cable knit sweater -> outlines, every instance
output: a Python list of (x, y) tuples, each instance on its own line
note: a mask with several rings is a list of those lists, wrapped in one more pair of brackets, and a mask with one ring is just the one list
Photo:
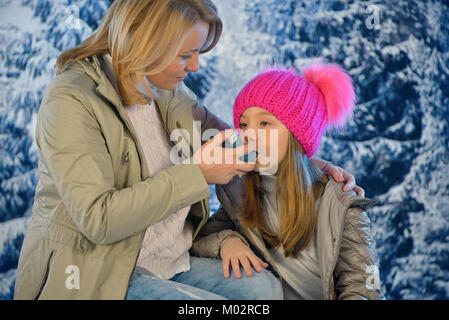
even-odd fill
[[(137, 265), (150, 271), (159, 277), (165, 279), (169, 279), (178, 273), (189, 270), (189, 250), (192, 244), (193, 225), (185, 219), (191, 207), (189, 206), (184, 208), (153, 225), (149, 226), (146, 230), (143, 242), (137, 261)], [(173, 145), (170, 140), (154, 101), (149, 104), (143, 105), (134, 105), (126, 108), (128, 114), (131, 120), (144, 153), (151, 177), (159, 172), (177, 164), (170, 161), (170, 150)], [(111, 59), (110, 55), (104, 55), (108, 76), (113, 77), (111, 66)]]

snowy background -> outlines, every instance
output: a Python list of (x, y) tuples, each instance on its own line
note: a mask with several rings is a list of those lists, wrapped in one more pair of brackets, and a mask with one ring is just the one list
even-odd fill
[[(231, 125), (233, 100), (242, 86), (266, 63), (274, 61), (299, 67), (317, 56), (341, 64), (353, 77), (356, 88), (358, 103), (354, 119), (344, 133), (326, 135), (318, 156), (331, 161), (354, 173), (359, 184), (365, 188), (368, 197), (380, 199), (383, 203), (369, 212), (380, 261), (380, 273), (383, 289), (388, 299), (449, 299), (449, 178), (449, 64), (449, 4), (447, 0), (435, 1), (399, 0), (391, 1), (283, 0), (215, 0), (225, 26), (221, 41), (215, 49), (201, 58), (201, 72), (185, 80), (207, 107)], [(26, 228), (30, 218), (35, 186), (38, 180), (37, 171), (38, 155), (34, 139), (35, 120), (44, 89), (53, 77), (53, 65), (61, 51), (74, 47), (94, 31), (112, 1), (104, 0), (0, 0), (0, 299), (12, 299), (18, 257)], [(211, 198), (211, 210), (218, 208), (216, 198)]]

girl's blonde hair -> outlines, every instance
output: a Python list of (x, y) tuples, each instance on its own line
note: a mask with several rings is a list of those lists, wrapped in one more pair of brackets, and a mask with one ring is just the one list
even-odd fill
[(282, 246), (286, 257), (295, 256), (302, 250), (306, 248), (313, 236), (316, 227), (317, 215), (316, 201), (321, 195), (328, 180), (321, 170), (308, 159), (302, 147), (290, 132), (287, 154), (279, 165), (276, 186), (276, 199), (278, 207), (279, 234), (270, 229), (267, 225), (263, 215), (261, 203), (265, 191), (262, 186), (260, 174), (254, 171), (246, 174), (245, 187), (245, 204), (240, 210), (243, 223), (250, 228), (257, 227), (270, 247)]
[(117, 82), (120, 93), (125, 105), (130, 105), (147, 102), (137, 89), (140, 84), (144, 85), (149, 95), (154, 97), (154, 93), (143, 78), (147, 75), (152, 75), (160, 72), (170, 65), (177, 55), (187, 34), (195, 24), (202, 22), (209, 23), (209, 33), (205, 44), (200, 53), (208, 52), (215, 46), (221, 36), (222, 28), (222, 21), (218, 16), (216, 6), (209, 0), (115, 0), (104, 17), (97, 31), (85, 40), (77, 47), (62, 53), (57, 60), (56, 69), (56, 74), (61, 73), (64, 67), (69, 63), (83, 59), (89, 56), (110, 53), (112, 57), (112, 66)]

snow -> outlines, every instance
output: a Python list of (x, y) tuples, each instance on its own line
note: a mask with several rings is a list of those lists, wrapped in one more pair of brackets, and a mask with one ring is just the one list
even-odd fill
[(14, 26), (18, 28), (24, 32), (37, 33), (45, 28), (42, 24), (38, 19), (34, 17), (34, 13), (32, 8), (22, 5), (20, 1), (14, 0), (0, 0), (0, 7), (1, 9), (0, 14), (0, 21), (3, 26), (9, 25)]
[[(200, 58), (200, 72), (185, 79), (204, 105), (232, 126), (232, 104), (240, 89), (268, 63), (280, 63), (299, 68), (317, 58), (324, 58), (345, 67), (353, 78), (358, 101), (354, 116), (345, 131), (325, 133), (318, 156), (337, 164), (354, 174), (368, 196), (383, 202), (369, 211), (373, 234), (380, 260), (381, 285), (388, 299), (449, 299), (449, 183), (446, 174), (449, 170), (449, 26), (449, 8), (447, 3), (439, 1), (399, 0), (394, 2), (330, 0), (244, 0), (216, 0), (216, 4), (224, 24), (223, 36), (215, 49)], [(60, 52), (76, 45), (93, 32), (110, 4), (111, 0), (0, 0), (0, 178), (0, 299), (12, 298), (18, 255), (32, 211), (34, 192), (38, 179), (37, 173), (38, 153), (34, 135), (37, 113), (44, 90), (54, 76), (53, 67)], [(214, 186), (210, 186), (211, 195), (210, 210), (215, 213), (219, 204), (214, 193)], [(379, 11), (378, 25), (368, 29), (370, 19), (373, 9)]]

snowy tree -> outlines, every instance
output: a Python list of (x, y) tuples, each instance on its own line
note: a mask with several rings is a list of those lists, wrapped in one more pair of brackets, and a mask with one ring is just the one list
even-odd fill
[[(268, 0), (216, 0), (224, 25), (223, 36), (215, 49), (200, 58), (200, 72), (188, 76), (185, 83), (194, 90), (203, 104), (232, 126), (232, 104), (240, 89), (268, 63), (277, 63), (298, 68), (319, 57), (344, 67), (353, 78), (358, 100), (354, 117), (345, 132), (329, 132), (324, 138), (318, 156), (335, 163), (355, 174), (358, 184), (365, 188), (368, 197), (380, 199), (382, 203), (369, 211), (380, 260), (380, 278), (387, 298), (402, 299), (447, 299), (449, 295), (449, 181), (445, 176), (449, 168), (449, 13), (447, 1), (413, 1), (289, 0), (282, 1)], [(0, 0), (0, 146), (0, 298), (12, 299), (18, 256), (32, 211), (37, 175), (38, 153), (34, 136), (36, 116), (44, 90), (54, 76), (54, 65), (60, 53), (77, 45), (96, 29), (112, 0)], [(211, 185), (211, 210), (216, 211), (218, 204)]]

